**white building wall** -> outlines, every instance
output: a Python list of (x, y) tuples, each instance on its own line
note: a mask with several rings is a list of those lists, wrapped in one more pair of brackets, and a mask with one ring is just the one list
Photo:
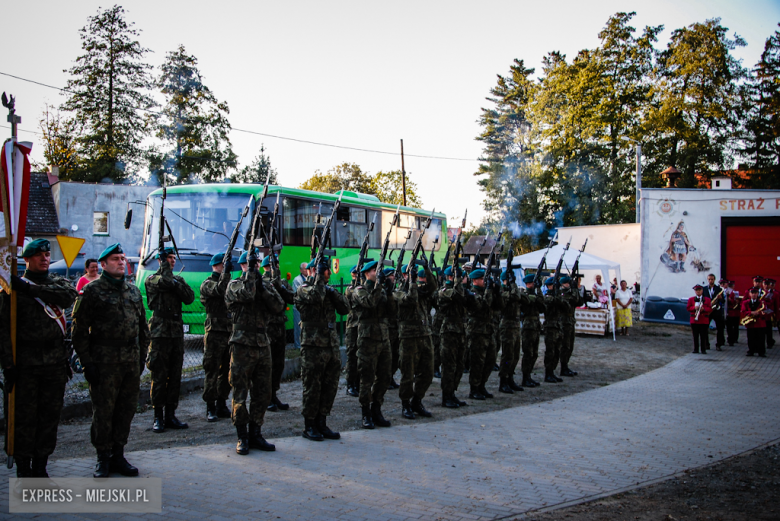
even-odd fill
[[(636, 223), (623, 224), (564, 227), (558, 228), (558, 242), (564, 244), (572, 237), (571, 249), (580, 249), (587, 238), (588, 242), (585, 252), (620, 264), (621, 277), (631, 286), (641, 280), (641, 235), (640, 224)], [(593, 274), (586, 272), (585, 286), (591, 287), (595, 270)], [(614, 272), (610, 272), (610, 278), (617, 276)]]

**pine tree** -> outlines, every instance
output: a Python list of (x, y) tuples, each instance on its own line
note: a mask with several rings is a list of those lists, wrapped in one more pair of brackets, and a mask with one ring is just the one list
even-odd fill
[(278, 184), (278, 178), (277, 171), (271, 165), (270, 157), (266, 155), (264, 145), (261, 145), (260, 154), (255, 158), (251, 164), (244, 167), (238, 173), (231, 176), (231, 182), (238, 183), (250, 183), (265, 184), (267, 178), (269, 183), (274, 185)]

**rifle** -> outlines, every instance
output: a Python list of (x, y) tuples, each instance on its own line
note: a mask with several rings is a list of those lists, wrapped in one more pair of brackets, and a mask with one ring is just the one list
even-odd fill
[(271, 257), (270, 262), (273, 270), (280, 274), (279, 265), (277, 254), (281, 251), (282, 247), (281, 241), (277, 241), (276, 225), (275, 226), (279, 208), (280, 193), (277, 191), (277, 196), (272, 217), (268, 224), (271, 226), (270, 235), (270, 239), (266, 234), (266, 241), (269, 246), (269, 253)]
[(558, 262), (554, 276), (554, 296), (559, 295), (560, 291), (560, 274), (566, 251), (568, 250), (571, 242), (571, 237), (570, 239), (564, 248), (561, 257)]
[[(462, 219), (462, 224), (459, 232), (454, 242), (455, 245), (454, 250), (453, 258), (452, 271), (453, 277), (458, 278), (459, 265), (461, 262), (460, 256), (462, 248), (461, 239), (464, 228), (465, 229), (467, 214), (467, 208)], [(446, 268), (446, 261), (445, 266)]]
[(445, 278), (444, 271), (447, 267), (449, 263), (449, 259), (451, 255), (453, 243), (450, 242), (447, 249), (439, 275), (439, 281), (441, 286), (444, 282)]
[(319, 266), (326, 254), (334, 255), (336, 251), (332, 250), (326, 251), (326, 246), (329, 242), (331, 233), (332, 223), (340, 206), (343, 195), (343, 190), (335, 204), (334, 204), (331, 215), (326, 221), (325, 226), (319, 239), (319, 246), (316, 254), (314, 266), (316, 270), (315, 285), (320, 279), (320, 273)]
[(482, 249), (485, 245), (490, 236), (490, 232), (488, 232), (488, 233), (483, 240), (478, 249), (476, 253), (474, 262), (472, 266), (472, 270), (477, 268), (479, 264), (481, 264), (479, 260)]
[(369, 225), (368, 229), (361, 246), (358, 263), (355, 270), (359, 277), (352, 281), (352, 286), (355, 287), (359, 278), (360, 278), (360, 274), (364, 265), (369, 245), (370, 234), (373, 230), (376, 222), (377, 216), (379, 212), (375, 212), (372, 221)]
[(402, 271), (403, 259), (404, 259), (406, 244), (411, 237), (412, 231), (410, 228), (405, 239), (404, 243), (401, 247), (397, 263), (395, 274), (395, 280), (398, 284)]
[(555, 236), (551, 239), (545, 252), (538, 266), (537, 270), (535, 274), (534, 283), (535, 288), (540, 288), (541, 282), (541, 275), (543, 270), (546, 263), (546, 258), (558, 235), (557, 230)]
[(318, 211), (315, 218), (312, 229), (311, 245), (310, 256), (310, 260), (315, 258), (318, 246), (317, 241), (317, 237), (316, 233), (321, 219), (321, 213), (322, 203), (320, 202), (318, 206)]
[(421, 249), (421, 255), (425, 263), (429, 265), (432, 272), (436, 273), (437, 267), (435, 261), (434, 253), (436, 245), (439, 241), (439, 237), (437, 234), (434, 239), (432, 247), (430, 253), (430, 259), (426, 256), (424, 248)]
[(422, 248), (422, 240), (425, 233), (429, 227), (432, 221), (435, 210), (435, 208), (427, 219), (425, 224), (419, 235), (416, 243), (412, 251), (412, 256), (410, 261), (407, 265), (407, 271), (406, 269), (407, 278), (406, 282), (409, 283), (411, 279), (411, 275), (414, 270), (417, 263), (417, 256), (419, 255)]
[(229, 240), (229, 244), (223, 259), (224, 269), (229, 272), (232, 272), (232, 252), (235, 247), (240, 231), (241, 224), (248, 213), (254, 198), (250, 194), (249, 200), (242, 213), (239, 220), (234, 229)]
[[(386, 263), (385, 259), (387, 256), (390, 240), (391, 233), (393, 229), (397, 224), (399, 220), (400, 216), (400, 202), (390, 224), (390, 228), (387, 233), (383, 245), (378, 263), (378, 269), (382, 271), (378, 273), (379, 280), (383, 283), (385, 278), (383, 271), (383, 267)], [(392, 266), (392, 261), (389, 261), (391, 266)]]
[[(486, 288), (488, 289), (492, 286), (493, 280), (493, 266), (496, 260), (496, 246), (498, 246), (497, 242), (491, 249), (486, 265)], [(499, 249), (498, 254), (499, 259), (502, 252), (503, 252), (504, 244), (504, 239), (502, 238)], [(503, 235), (504, 228), (503, 224), (500, 233), (499, 231), (499, 236)]]
[[(571, 271), (571, 275), (573, 282), (576, 276), (577, 278), (578, 276), (578, 270), (580, 257), (582, 253), (583, 253), (588, 241), (587, 237), (586, 240), (583, 246), (579, 252), (576, 259), (572, 269)], [(577, 280), (577, 286), (578, 284), (579, 280), (578, 282)]]
[[(257, 237), (264, 235), (261, 212), (262, 204), (267, 195), (268, 189), (268, 178), (267, 178), (261, 195), (256, 206), (248, 242), (248, 263), (249, 271), (255, 271), (257, 267), (257, 253), (255, 247), (260, 245)], [(259, 284), (262, 284), (262, 279), (260, 278)]]
[[(511, 283), (512, 282), (516, 282), (516, 277), (514, 271), (513, 261), (514, 255), (514, 250), (510, 247), (508, 252), (507, 261), (507, 281)], [(518, 267), (522, 269), (522, 264)]]

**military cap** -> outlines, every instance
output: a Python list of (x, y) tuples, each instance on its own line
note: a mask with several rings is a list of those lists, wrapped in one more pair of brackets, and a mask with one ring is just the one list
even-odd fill
[(307, 264), (306, 268), (309, 269), (313, 269), (315, 265), (315, 260), (317, 259), (313, 259)]
[(353, 274), (357, 273), (357, 266), (358, 265), (354, 266), (350, 269), (350, 273)]
[(760, 292), (760, 288), (759, 288), (755, 286), (753, 288), (752, 286), (749, 290), (750, 293), (756, 293)]
[(209, 263), (210, 266), (214, 266), (223, 263), (224, 259), (224, 253), (219, 253), (214, 255), (211, 259)]
[(417, 274), (418, 278), (426, 278), (425, 270), (424, 269), (420, 269)]
[[(174, 248), (170, 247), (171, 248), (164, 248), (162, 251), (162, 257), (166, 257), (170, 255), (176, 254), (176, 250)], [(160, 254), (158, 252), (157, 259), (161, 258)]]
[(50, 242), (45, 239), (36, 239), (27, 244), (27, 246), (23, 249), (22, 256), (24, 258), (29, 258), (40, 252), (50, 252)]
[[(269, 266), (270, 264), (271, 255), (269, 255), (263, 258), (260, 266), (264, 268)], [(277, 261), (278, 263), (278, 256), (275, 256)]]
[(768, 278), (763, 281), (767, 283), (768, 284), (774, 284), (776, 283), (775, 279), (769, 278)]
[(448, 266), (448, 267), (444, 269), (444, 275), (447, 276), (452, 276), (452, 266)]
[(469, 274), (469, 278), (472, 279), (476, 279), (483, 278), (485, 274), (485, 270), (483, 269), (474, 269), (476, 270), (472, 270)]
[(243, 264), (248, 263), (248, 251), (244, 251), (240, 256), (238, 262), (239, 264)]
[(394, 274), (395, 270), (396, 269), (391, 267), (387, 267), (383, 269), (383, 273), (385, 276), (389, 276)]
[(505, 269), (501, 271), (500, 280), (504, 281), (507, 280), (507, 270)]
[(377, 264), (378, 264), (377, 261), (370, 261), (372, 262), (365, 263), (362, 269), (361, 268), (361, 273), (364, 273), (376, 268)]
[(528, 274), (524, 276), (522, 280), (525, 284), (532, 283), (533, 283), (535, 279), (535, 275), (533, 274)]
[(405, 273), (406, 273), (408, 268), (408, 264), (403, 264), (405, 265), (402, 265), (401, 271)]
[(728, 279), (722, 278), (719, 280), (719, 284), (729, 283)]
[(762, 276), (758, 275), (757, 275), (753, 277), (754, 282), (755, 281), (762, 281), (764, 280)]
[(560, 280), (561, 284), (571, 283), (571, 278), (568, 276), (562, 276)]
[(544, 284), (548, 286), (550, 285), (554, 285), (555, 284), (555, 280), (554, 277), (550, 277), (546, 279)]
[(98, 261), (101, 261), (105, 259), (109, 256), (113, 254), (120, 254), (124, 253), (119, 242), (109, 246), (105, 249), (103, 251), (98, 258)]
[(703, 286), (699, 284), (696, 284), (693, 288), (694, 290), (703, 289)]
[(323, 257), (318, 266), (318, 270), (321, 271), (329, 270), (331, 269), (330, 262), (330, 258), (328, 257)]

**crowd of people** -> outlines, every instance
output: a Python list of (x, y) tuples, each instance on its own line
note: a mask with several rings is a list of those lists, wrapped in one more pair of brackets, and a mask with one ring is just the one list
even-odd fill
[[(401, 370), (399, 415), (409, 419), (434, 415), (423, 402), (435, 374), (441, 377), (442, 407), (457, 408), (469, 405), (456, 395), (463, 374), (468, 373), (469, 400), (493, 399), (486, 383), (496, 364), (500, 368), (498, 392), (513, 394), (541, 384), (532, 378), (542, 331), (545, 338), (544, 383), (557, 384), (578, 374), (569, 367), (574, 345), (574, 310), (584, 303), (578, 277), (550, 277), (537, 287), (535, 275), (527, 275), (519, 287), (512, 271), (489, 273), (479, 264), (441, 270), (403, 266), (396, 281), (396, 268), (384, 268), (371, 259), (352, 269), (352, 284), (341, 294), (330, 285), (331, 261), (327, 258), (305, 264), (291, 286), (281, 277), (276, 256), (257, 257), (244, 252), (238, 260), (242, 273), (234, 279), (232, 260), (219, 254), (210, 259), (212, 274), (200, 286), (200, 299), (206, 310), (203, 363), (206, 422), (231, 417), (237, 436), (236, 452), (243, 456), (253, 449), (272, 452), (276, 447), (262, 437), (265, 411), (290, 409), (277, 395), (284, 366), (286, 306), (294, 305), (301, 349), (303, 437), (313, 441), (341, 438), (327, 423), (339, 385), (342, 368), (336, 315), (346, 316), (347, 393), (358, 398), (362, 428), (391, 427), (384, 398), (397, 368)], [(114, 244), (86, 263), (86, 273), (75, 288), (69, 280), (49, 273), (50, 243), (41, 239), (30, 242), (22, 253), (27, 267), (22, 277), (11, 277), (18, 303), (16, 357), (10, 345), (10, 295), (4, 291), (0, 300), (0, 355), (6, 396), (14, 390), (16, 407), (13, 451), (19, 477), (47, 477), (47, 460), (55, 448), (66, 383), (72, 373), (65, 341), (66, 325), (63, 310), (72, 307), (72, 342), (88, 383), (93, 410), (91, 440), (98, 455), (94, 477), (108, 477), (112, 471), (131, 477), (139, 472), (123, 455), (140, 392), (140, 376), (146, 366), (151, 372), (152, 432), (190, 427), (177, 418), (184, 350), (182, 308), (194, 301), (194, 290), (173, 271), (177, 261), (173, 248), (159, 252), (159, 269), (144, 281), (151, 320), (147, 321), (140, 290), (125, 277), (127, 260), (120, 244)], [(515, 382), (515, 370), (520, 364), (521, 382)]]

